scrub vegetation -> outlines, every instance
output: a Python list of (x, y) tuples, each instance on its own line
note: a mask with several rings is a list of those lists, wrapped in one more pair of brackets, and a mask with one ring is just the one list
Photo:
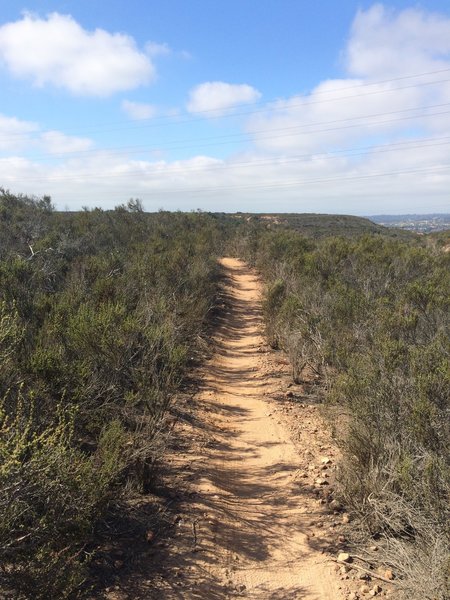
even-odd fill
[(206, 324), (215, 302), (218, 272), (216, 258), (220, 251), (223, 226), (212, 216), (201, 214), (145, 214), (137, 200), (111, 211), (89, 210), (77, 213), (55, 213), (49, 198), (35, 199), (15, 196), (3, 191), (0, 196), (0, 577), (2, 589), (10, 590), (14, 597), (55, 598), (81, 594), (89, 569), (89, 549), (96, 523), (126, 497), (149, 489), (154, 464), (162, 450), (165, 411), (196, 357), (205, 347)]
[(399, 583), (408, 598), (444, 600), (449, 592), (450, 488), (450, 352), (449, 341), (450, 301), (450, 255), (435, 245), (426, 245), (421, 240), (406, 242), (375, 234), (349, 238), (330, 236), (314, 242), (290, 230), (248, 236), (248, 256), (264, 276), (267, 286), (264, 304), (268, 340), (273, 347), (285, 350), (290, 359), (294, 381), (300, 381), (308, 371), (323, 385), (325, 413), (332, 420), (335, 436), (344, 451), (339, 477), (339, 495), (367, 536), (383, 540), (385, 561), (400, 577)]
[(0, 200), (0, 589), (14, 598), (75, 598), (87, 595), (95, 527), (116, 509), (125, 510), (125, 500), (151, 490), (156, 464), (164, 452), (165, 415), (198, 358), (205, 354), (211, 315), (217, 301), (220, 275), (217, 257), (230, 251), (254, 264), (265, 280), (264, 313), (269, 344), (288, 353), (295, 382), (312, 373), (323, 391), (324, 407), (343, 452), (338, 491), (341, 501), (351, 510), (360, 535), (383, 540), (386, 564), (393, 567), (407, 598), (444, 600), (448, 592), (450, 521), (450, 370), (449, 361), (450, 253), (445, 251), (444, 233), (435, 241), (382, 228), (363, 219), (293, 215), (233, 216), (193, 213), (144, 213), (137, 199), (110, 211), (86, 210), (75, 213), (56, 213), (49, 198), (18, 197), (2, 190)]

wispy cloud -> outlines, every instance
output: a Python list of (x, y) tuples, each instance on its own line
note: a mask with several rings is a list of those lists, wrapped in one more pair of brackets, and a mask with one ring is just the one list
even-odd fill
[(233, 84), (217, 81), (213, 82), (206, 82), (197, 86), (190, 91), (187, 107), (188, 111), (192, 113), (205, 112), (210, 113), (209, 116), (213, 117), (222, 115), (229, 109), (237, 105), (255, 102), (261, 98), (261, 93), (253, 87), (247, 84)]
[(66, 135), (59, 131), (52, 130), (54, 131), (48, 131), (41, 134), (40, 138), (44, 152), (48, 152), (50, 154), (62, 155), (66, 153), (83, 152), (92, 149), (95, 143), (91, 139), (87, 138)]
[(30, 137), (33, 133), (39, 130), (39, 126), (37, 123), (26, 121), (0, 114), (0, 151), (13, 151), (25, 147), (29, 143)]
[(149, 119), (155, 117), (158, 113), (157, 107), (151, 104), (145, 103), (135, 102), (127, 100), (123, 100), (121, 106), (122, 110), (127, 114), (127, 116), (134, 120)]
[(172, 50), (168, 44), (166, 43), (149, 42), (145, 45), (145, 49), (148, 55), (152, 57), (163, 56), (167, 56), (172, 54)]

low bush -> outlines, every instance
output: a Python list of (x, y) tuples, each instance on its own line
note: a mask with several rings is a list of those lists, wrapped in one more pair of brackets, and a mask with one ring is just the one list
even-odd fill
[(79, 213), (55, 213), (49, 199), (16, 197), (4, 191), (0, 195), (0, 412), (0, 588), (18, 598), (47, 598), (82, 597), (89, 582), (90, 556), (96, 524), (127, 495), (148, 490), (164, 436), (164, 416), (173, 396), (178, 392), (194, 359), (203, 349), (208, 316), (215, 302), (218, 274), (217, 257), (226, 226), (207, 214), (145, 214), (136, 200), (111, 211), (92, 210)]
[(257, 266), (267, 281), (264, 309), (269, 343), (286, 351), (292, 364), (294, 380), (300, 381), (307, 365), (323, 377), (326, 403), (339, 406), (344, 419), (333, 425), (343, 452), (338, 492), (368, 535), (383, 536), (389, 549), (389, 559), (408, 598), (445, 600), (448, 592), (450, 497), (450, 349), (448, 344), (450, 319), (450, 256), (419, 241), (400, 241), (377, 235), (367, 235), (352, 239), (331, 237), (311, 243), (292, 233), (265, 231), (247, 249), (249, 259)]

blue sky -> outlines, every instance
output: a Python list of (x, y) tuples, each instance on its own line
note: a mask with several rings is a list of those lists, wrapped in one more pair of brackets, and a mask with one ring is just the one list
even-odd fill
[(147, 210), (165, 209), (270, 212), (285, 211), (365, 214), (450, 211), (450, 6), (444, 1), (378, 3), (324, 0), (315, 4), (298, 0), (167, 1), (163, 2), (84, 0), (76, 2), (39, 1), (13, 2), (0, 7), (0, 185), (14, 192), (51, 195), (58, 208), (78, 209), (82, 206), (114, 207), (132, 197), (141, 198)]

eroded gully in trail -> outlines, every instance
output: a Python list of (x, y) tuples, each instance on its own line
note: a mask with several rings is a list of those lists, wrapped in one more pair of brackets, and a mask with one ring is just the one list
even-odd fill
[[(173, 599), (224, 599), (238, 596), (264, 600), (338, 600), (342, 597), (335, 572), (314, 538), (310, 536), (311, 519), (317, 509), (317, 500), (302, 493), (297, 477), (301, 462), (299, 449), (295, 447), (288, 430), (271, 412), (271, 405), (264, 399), (279, 383), (264, 363), (259, 281), (255, 273), (239, 260), (228, 258), (222, 260), (226, 278), (225, 288), (228, 310), (224, 310), (215, 337), (215, 354), (201, 372), (201, 388), (194, 400), (195, 410), (200, 412), (201, 427), (205, 433), (204, 444), (190, 455), (189, 463), (192, 494), (185, 504), (177, 535), (166, 555), (165, 574), (151, 584), (145, 597)], [(182, 469), (185, 458), (173, 457)]]

